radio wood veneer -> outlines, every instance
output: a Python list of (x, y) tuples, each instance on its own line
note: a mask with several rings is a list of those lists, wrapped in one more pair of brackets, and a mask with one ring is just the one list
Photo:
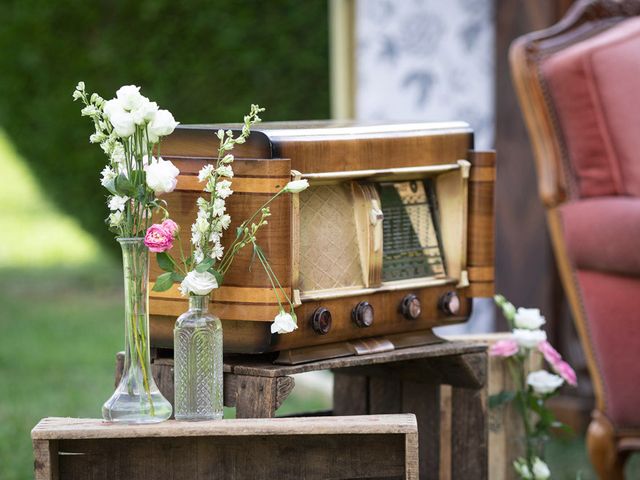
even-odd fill
[[(211, 309), (223, 320), (226, 352), (240, 353), (287, 352), (280, 361), (291, 363), (433, 342), (431, 327), (465, 321), (471, 313), (470, 297), (493, 294), (493, 188), (495, 176), (494, 152), (474, 152), (472, 131), (466, 123), (387, 125), (352, 125), (302, 122), (295, 124), (263, 124), (253, 132), (246, 143), (235, 148), (233, 194), (226, 203), (233, 222), (222, 244), (229, 245), (237, 225), (292, 179), (308, 178), (309, 190), (295, 195), (283, 195), (272, 204), (272, 217), (257, 237), (282, 285), (294, 299), (299, 329), (288, 335), (271, 335), (269, 326), (279, 309), (268, 279), (258, 264), (252, 265), (252, 249), (241, 251), (220, 288), (213, 293)], [(196, 175), (217, 150), (216, 126), (181, 126), (163, 142), (162, 156), (171, 159), (181, 171), (176, 191), (165, 197), (174, 220), (181, 226), (183, 247), (189, 252), (190, 226), (196, 215), (195, 200), (204, 193)], [(151, 337), (154, 347), (172, 348), (174, 319), (188, 308), (175, 286), (165, 293), (151, 292)], [(161, 271), (152, 260), (151, 283)], [(375, 336), (374, 342), (358, 341)]]

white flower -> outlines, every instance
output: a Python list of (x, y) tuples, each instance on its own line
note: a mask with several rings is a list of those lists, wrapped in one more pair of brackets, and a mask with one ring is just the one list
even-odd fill
[(177, 182), (177, 177), (180, 173), (178, 169), (174, 166), (172, 162), (162, 159), (160, 156), (157, 160), (153, 159), (150, 164), (144, 167), (146, 174), (146, 182), (149, 188), (153, 190), (156, 195), (172, 192), (176, 188)]
[(106, 101), (103, 107), (103, 111), (106, 117), (110, 119), (113, 114), (117, 112), (123, 112), (125, 111), (122, 105), (118, 99), (115, 98), (110, 100)]
[(540, 459), (541, 458), (536, 457), (533, 463), (533, 474), (535, 480), (546, 480), (550, 478), (551, 474), (550, 470), (545, 462)]
[(125, 207), (126, 203), (130, 197), (124, 196), (115, 195), (110, 197), (108, 202), (108, 206), (111, 211), (123, 211)]
[(528, 309), (520, 307), (515, 314), (514, 323), (517, 328), (523, 329), (536, 330), (540, 328), (545, 322), (545, 318), (540, 314), (540, 310), (535, 308)]
[(194, 252), (194, 259), (196, 263), (201, 263), (204, 259), (204, 255), (203, 251), (199, 248), (197, 248)]
[(158, 106), (156, 102), (149, 101), (146, 97), (142, 97), (144, 101), (134, 110), (132, 112), (133, 119), (136, 125), (142, 125), (149, 122), (153, 119), (155, 115), (158, 110)]
[(136, 126), (132, 114), (123, 110), (114, 110), (109, 117), (109, 119), (114, 128), (115, 134), (121, 138), (126, 138), (134, 134)]
[(96, 133), (91, 134), (89, 138), (90, 143), (100, 143), (104, 141), (107, 138), (106, 135), (100, 132), (96, 132)]
[(172, 114), (167, 110), (158, 110), (153, 117), (153, 118), (148, 125), (147, 129), (150, 142), (155, 143), (159, 140), (159, 137), (168, 135), (172, 133), (179, 122), (176, 122)]
[(223, 162), (221, 163), (227, 164), (232, 163), (234, 160), (234, 155), (232, 154), (226, 154), (221, 161)]
[(223, 255), (224, 249), (220, 243), (216, 242), (214, 244), (210, 253), (211, 258), (217, 259), (217, 260), (221, 259)]
[(224, 214), (220, 219), (220, 224), (222, 228), (222, 229), (226, 230), (230, 225), (231, 221), (231, 219), (230, 215), (226, 214)]
[(293, 315), (284, 311), (285, 310), (281, 310), (276, 316), (271, 326), (271, 333), (274, 334), (274, 333), (283, 334), (292, 332), (297, 329), (297, 323), (295, 319), (295, 314)]
[(221, 239), (221, 234), (217, 231), (212, 231), (209, 236), (209, 242), (215, 243), (219, 243)]
[(225, 213), (226, 209), (225, 202), (222, 198), (216, 198), (218, 199), (214, 200), (212, 211), (213, 216), (221, 216)]
[(216, 187), (216, 193), (219, 198), (224, 199), (229, 197), (233, 192), (230, 187), (231, 186), (231, 182), (227, 180), (221, 180), (217, 182)]
[(221, 166), (217, 168), (216, 172), (221, 176), (224, 177), (233, 178), (234, 173), (232, 167), (229, 165), (221, 165)]
[(99, 115), (100, 111), (93, 105), (88, 105), (81, 110), (81, 115), (84, 116), (95, 116)]
[(124, 219), (124, 217), (123, 212), (119, 211), (115, 211), (117, 212), (112, 213), (108, 216), (109, 226), (112, 227), (119, 227), (122, 223)]
[(123, 109), (130, 112), (140, 107), (147, 99), (139, 93), (140, 87), (133, 85), (126, 85), (117, 90), (116, 95), (117, 99), (120, 103)]
[(208, 179), (211, 175), (214, 169), (213, 165), (209, 164), (207, 164), (200, 170), (198, 176), (199, 182), (202, 182)]
[(304, 179), (303, 180), (299, 180), (293, 181), (288, 182), (284, 189), (285, 192), (294, 193), (298, 193), (306, 189), (309, 185), (308, 180)]
[(113, 163), (118, 164), (123, 164), (125, 160), (125, 155), (124, 146), (119, 141), (114, 143), (110, 158)]
[(191, 243), (194, 245), (198, 245), (200, 242), (202, 238), (202, 234), (194, 228), (192, 224), (192, 228)]
[(202, 234), (207, 232), (209, 228), (210, 225), (206, 217), (206, 214), (201, 216), (200, 213), (194, 225), (196, 231)]
[(517, 328), (513, 330), (513, 338), (517, 341), (518, 345), (522, 347), (531, 349), (536, 347), (541, 342), (547, 339), (546, 333), (542, 330), (538, 330), (520, 329)]
[(548, 394), (553, 392), (563, 384), (564, 380), (560, 376), (550, 373), (545, 370), (538, 370), (528, 374), (527, 379), (527, 384), (530, 385), (537, 394)]
[(115, 185), (115, 181), (117, 174), (110, 166), (106, 166), (101, 172), (102, 177), (101, 180), (101, 185), (108, 189), (110, 191), (114, 192)]
[(214, 289), (218, 288), (218, 284), (215, 276), (209, 272), (198, 272), (195, 270), (188, 272), (181, 284), (180, 288), (182, 295), (186, 296), (187, 294), (192, 293), (196, 295), (207, 295)]
[(202, 197), (199, 197), (196, 201), (197, 206), (200, 208), (205, 208), (209, 205), (208, 204), (207, 200)]

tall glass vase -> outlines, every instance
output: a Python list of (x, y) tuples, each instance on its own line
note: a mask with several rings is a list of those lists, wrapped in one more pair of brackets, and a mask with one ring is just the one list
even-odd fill
[(220, 319), (208, 312), (209, 295), (203, 296), (190, 296), (189, 301), (189, 310), (177, 319), (174, 334), (174, 343), (175, 419), (194, 421), (221, 419), (223, 415), (223, 333)]
[(148, 251), (143, 238), (118, 238), (123, 254), (125, 297), (125, 357), (122, 378), (114, 393), (104, 404), (102, 410), (103, 418), (111, 422), (141, 424), (162, 422), (171, 416), (172, 406), (162, 395), (157, 387), (151, 374), (150, 357), (148, 305), (148, 282), (149, 264)]

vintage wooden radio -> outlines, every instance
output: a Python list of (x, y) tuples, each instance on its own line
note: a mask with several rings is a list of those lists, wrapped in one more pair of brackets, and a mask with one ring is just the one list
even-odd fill
[[(368, 125), (304, 122), (259, 124), (246, 143), (235, 148), (233, 194), (226, 204), (233, 221), (229, 232), (291, 179), (308, 179), (311, 187), (299, 194), (280, 196), (272, 205), (272, 217), (257, 237), (279, 279), (295, 301), (299, 329), (286, 335), (270, 334), (270, 325), (279, 308), (270, 284), (260, 265), (253, 265), (250, 247), (240, 254), (221, 287), (212, 294), (211, 310), (223, 320), (225, 352), (254, 353), (281, 351), (278, 361), (292, 363), (335, 356), (373, 352), (435, 341), (431, 327), (466, 321), (471, 313), (471, 297), (493, 295), (493, 217), (494, 153), (473, 151), (473, 131), (462, 122), (383, 125)], [(195, 199), (203, 193), (196, 174), (217, 153), (216, 125), (182, 125), (162, 143), (162, 156), (171, 159), (181, 171), (176, 191), (166, 196), (173, 219), (188, 233), (196, 214)], [(154, 347), (171, 348), (174, 319), (188, 308), (176, 287), (164, 293), (150, 292), (151, 340)], [(161, 272), (153, 261), (151, 281)], [(189, 234), (181, 235), (188, 252)]]

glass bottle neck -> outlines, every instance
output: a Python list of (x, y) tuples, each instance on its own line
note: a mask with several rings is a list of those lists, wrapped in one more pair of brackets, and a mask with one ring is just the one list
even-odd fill
[(207, 312), (208, 310), (209, 299), (209, 295), (191, 295), (189, 298), (189, 309), (198, 311), (203, 312)]

